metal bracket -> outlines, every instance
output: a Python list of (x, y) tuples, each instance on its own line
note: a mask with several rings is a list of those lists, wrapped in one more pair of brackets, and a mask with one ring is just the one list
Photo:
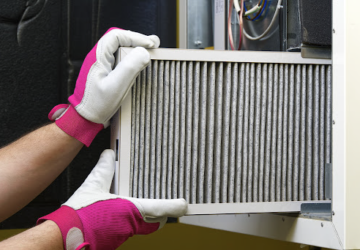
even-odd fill
[(303, 217), (320, 219), (325, 220), (331, 220), (331, 214), (332, 216), (331, 207), (331, 203), (305, 203), (301, 204), (301, 210), (300, 212)]
[(301, 56), (304, 58), (308, 58), (325, 59), (331, 59), (331, 47), (328, 47), (312, 46), (302, 44), (301, 47)]

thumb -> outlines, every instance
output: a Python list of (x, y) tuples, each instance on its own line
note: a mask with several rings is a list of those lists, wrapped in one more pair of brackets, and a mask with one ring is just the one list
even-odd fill
[(115, 163), (115, 155), (113, 150), (108, 149), (103, 151), (100, 157), (98, 162), (84, 182), (79, 189), (90, 191), (88, 190), (94, 191), (98, 193), (100, 192), (104, 193), (109, 193), (110, 188), (112, 181), (114, 173)]

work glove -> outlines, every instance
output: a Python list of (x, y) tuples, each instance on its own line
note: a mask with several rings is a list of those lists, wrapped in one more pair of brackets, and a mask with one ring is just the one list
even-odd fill
[[(111, 118), (120, 107), (121, 102), (129, 91), (135, 79), (141, 70), (145, 68), (151, 60), (148, 52), (143, 48), (158, 48), (160, 41), (156, 35), (147, 36), (134, 32), (111, 27), (104, 35), (86, 57), (81, 68), (76, 84), (74, 93), (69, 98), (70, 105), (66, 104), (60, 104), (53, 108), (49, 114), (49, 119), (56, 122), (57, 126), (69, 135), (75, 138), (87, 146), (89, 146), (99, 131), (109, 126), (109, 122)], [(113, 69), (115, 60), (114, 55), (120, 46), (131, 47), (136, 47)]]
[(149, 234), (161, 228), (166, 222), (168, 217), (179, 217), (185, 214), (187, 210), (187, 202), (183, 199), (175, 199), (171, 200), (159, 199), (141, 199), (126, 197), (122, 197), (109, 193), (110, 187), (114, 173), (114, 152), (111, 150), (105, 150), (100, 157), (99, 161), (85, 181), (66, 203), (61, 206), (61, 208), (50, 214), (39, 219), (38, 224), (46, 220), (53, 220), (59, 227), (63, 237), (64, 249), (71, 250), (86, 248), (91, 250), (98, 249), (115, 249), (129, 238), (135, 234)]

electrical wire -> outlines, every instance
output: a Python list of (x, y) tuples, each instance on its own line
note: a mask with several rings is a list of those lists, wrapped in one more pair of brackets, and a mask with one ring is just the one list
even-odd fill
[[(232, 13), (234, 4), (234, 0), (231, 0), (230, 1), (228, 19), (228, 33), (230, 46), (232, 50), (235, 50), (232, 32), (231, 21)], [(243, 4), (244, 0), (241, 0), (241, 6), (240, 11), (241, 12), (237, 13), (239, 20), (239, 43), (238, 50), (242, 49), (241, 48), (242, 42), (243, 24), (243, 17), (242, 19), (243, 13), (243, 9), (244, 11)], [(235, 0), (236, 1), (238, 0)]]
[[(247, 15), (246, 20), (253, 21), (258, 20), (262, 14), (264, 10), (267, 5), (267, 0), (263, 0), (259, 2), (258, 4), (259, 6), (261, 2), (261, 4), (260, 8), (257, 13), (254, 17), (250, 18)], [(244, 7), (246, 11), (246, 6), (244, 3)]]
[(277, 4), (275, 12), (273, 17), (267, 29), (260, 35), (256, 37), (251, 36), (248, 34), (247, 33), (245, 29), (243, 29), (243, 32), (247, 39), (252, 40), (259, 40), (265, 36), (271, 29), (275, 22), (275, 20), (277, 17), (279, 13), (279, 10), (283, 7), (281, 6), (282, 0), (278, 0), (278, 4)]

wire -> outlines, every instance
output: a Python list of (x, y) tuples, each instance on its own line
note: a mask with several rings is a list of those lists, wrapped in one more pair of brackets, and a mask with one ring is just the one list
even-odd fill
[(260, 35), (256, 37), (251, 36), (248, 34), (247, 33), (245, 29), (243, 29), (243, 32), (247, 39), (252, 40), (259, 40), (265, 36), (271, 29), (275, 22), (275, 20), (277, 17), (282, 6), (281, 7), (282, 0), (278, 0), (278, 3), (273, 17), (267, 29)]
[[(231, 22), (231, 18), (234, 4), (234, 0), (231, 0), (230, 1), (228, 19), (228, 33), (230, 46), (232, 50), (235, 50), (232, 32)], [(237, 13), (239, 20), (239, 43), (238, 50), (242, 49), (241, 48), (242, 42), (243, 24), (243, 20), (242, 17), (244, 8), (243, 7), (243, 1), (245, 0), (241, 0), (241, 4), (242, 8), (240, 9), (240, 13)], [(236, 1), (238, 0), (235, 0)]]
[[(267, 5), (267, 0), (262, 0), (261, 3), (261, 4), (260, 8), (258, 12), (254, 17), (250, 18), (247, 16), (246, 20), (253, 21), (258, 20), (262, 14), (264, 10)], [(246, 7), (244, 3), (244, 7), (246, 11)], [(259, 3), (258, 6), (260, 3), (259, 1)]]

